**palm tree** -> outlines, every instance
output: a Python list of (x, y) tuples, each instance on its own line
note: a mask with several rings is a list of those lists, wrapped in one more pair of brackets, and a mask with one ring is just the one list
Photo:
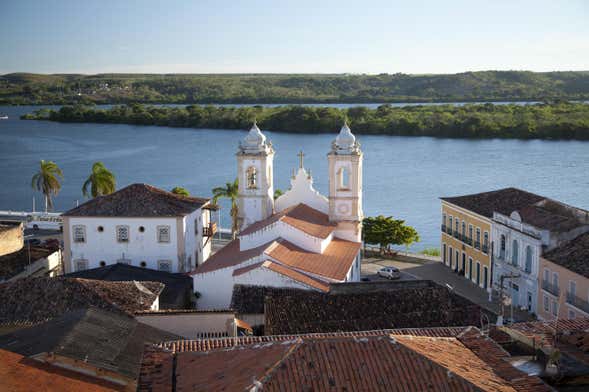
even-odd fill
[(226, 198), (231, 200), (231, 209), (230, 213), (232, 220), (232, 226), (231, 230), (232, 234), (232, 238), (235, 240), (238, 229), (238, 208), (237, 204), (238, 192), (238, 180), (237, 177), (233, 183), (226, 183), (225, 187), (217, 187), (212, 189), (213, 197), (212, 203), (216, 205), (219, 198)]
[(32, 178), (31, 184), (32, 188), (43, 193), (45, 200), (45, 212), (53, 208), (53, 204), (52, 195), (57, 195), (61, 188), (60, 179), (63, 180), (63, 173), (56, 163), (52, 161), (40, 160), (40, 169)]
[[(92, 167), (92, 171), (90, 175), (83, 185), (82, 192), (85, 197), (94, 197), (111, 194), (116, 190), (116, 180), (114, 174), (106, 168), (102, 162), (95, 162)], [(87, 191), (90, 186), (90, 192)]]
[(190, 195), (189, 191), (185, 188), (184, 187), (176, 186), (170, 192), (178, 195), (189, 197)]

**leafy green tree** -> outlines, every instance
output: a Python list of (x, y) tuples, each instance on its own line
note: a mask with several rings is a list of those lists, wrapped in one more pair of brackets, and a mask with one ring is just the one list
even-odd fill
[(232, 221), (232, 225), (231, 230), (232, 234), (232, 238), (235, 239), (239, 228), (238, 225), (238, 208), (237, 204), (238, 192), (238, 180), (237, 177), (233, 183), (228, 182), (224, 187), (217, 187), (212, 189), (213, 197), (212, 203), (216, 205), (220, 197), (221, 198), (228, 198), (231, 202), (231, 207), (230, 214)]
[(171, 190), (171, 194), (172, 193), (183, 196), (190, 196), (190, 195), (189, 191), (185, 188), (184, 187), (176, 186)]
[(417, 232), (413, 227), (406, 225), (404, 220), (399, 220), (395, 219), (391, 216), (387, 217), (381, 215), (374, 217), (368, 217), (363, 220), (363, 234), (365, 243), (379, 245), (380, 251), (389, 250), (391, 245), (404, 245), (408, 248), (413, 243), (419, 241), (419, 236)]
[(39, 171), (33, 175), (31, 182), (32, 188), (43, 193), (45, 200), (45, 211), (52, 210), (54, 205), (53, 204), (52, 195), (55, 196), (59, 193), (61, 186), (60, 180), (63, 180), (63, 173), (56, 163), (52, 161), (41, 160), (40, 163)]
[(282, 190), (278, 189), (275, 189), (274, 194), (274, 200), (278, 199), (278, 198), (284, 194)]
[(82, 187), (82, 194), (86, 197), (94, 197), (106, 195), (113, 193), (116, 189), (116, 179), (113, 173), (105, 167), (102, 162), (95, 162), (92, 167), (92, 171), (90, 175), (84, 183)]

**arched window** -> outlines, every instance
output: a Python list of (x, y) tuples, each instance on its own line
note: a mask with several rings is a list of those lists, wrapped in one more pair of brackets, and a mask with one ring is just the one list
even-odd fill
[(246, 173), (247, 189), (253, 189), (257, 188), (257, 169), (252, 166), (247, 169)]
[(462, 239), (464, 240), (466, 237), (466, 224), (463, 220), (461, 229), (462, 231)]
[(499, 256), (501, 260), (505, 259), (506, 247), (506, 240), (505, 235), (501, 235), (500, 242), (500, 249)]
[(526, 253), (525, 251), (526, 256), (525, 261), (525, 272), (530, 273), (531, 273), (532, 267), (532, 250), (531, 246), (528, 245), (526, 248)]
[(349, 189), (349, 172), (345, 167), (341, 167), (338, 171), (338, 179), (339, 189)]
[(515, 266), (519, 265), (518, 264), (519, 249), (518, 248), (518, 242), (517, 240), (513, 240), (512, 245), (512, 264)]

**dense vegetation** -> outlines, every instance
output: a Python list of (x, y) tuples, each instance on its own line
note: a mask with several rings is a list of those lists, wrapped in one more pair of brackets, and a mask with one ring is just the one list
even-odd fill
[(460, 106), (450, 105), (428, 105), (397, 107), (382, 105), (375, 109), (360, 107), (341, 109), (330, 107), (287, 106), (273, 107), (252, 106), (248, 107), (230, 107), (190, 105), (185, 107), (166, 107), (146, 106), (139, 104), (115, 106), (110, 109), (100, 109), (89, 106), (66, 106), (57, 111), (44, 109), (24, 116), (22, 118), (71, 122), (123, 123), (127, 124), (220, 129), (248, 129), (255, 118), (263, 129), (297, 133), (336, 132), (346, 118), (356, 134), (372, 134), (476, 138), (542, 138), (589, 140), (589, 104), (560, 102), (548, 104), (526, 105), (508, 105), (476, 104)]
[(48, 75), (17, 73), (0, 76), (0, 104), (42, 104), (191, 103), (287, 103), (342, 102), (354, 103), (483, 101), (546, 100), (550, 99), (589, 100), (589, 72), (557, 72), (537, 73), (525, 71), (485, 71), (445, 75), (424, 75), (390, 74), (371, 75), (325, 74), (318, 75), (274, 74), (237, 75), (219, 74), (200, 75), (178, 74), (115, 74), (81, 75), (70, 74)]

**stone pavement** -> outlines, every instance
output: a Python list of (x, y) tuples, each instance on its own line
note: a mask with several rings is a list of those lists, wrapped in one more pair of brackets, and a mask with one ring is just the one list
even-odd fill
[[(415, 278), (431, 280), (442, 285), (448, 285), (458, 294), (466, 298), (487, 310), (497, 315), (501, 314), (501, 305), (496, 295), (490, 303), (487, 291), (479, 287), (467, 279), (455, 273), (441, 263), (436, 261), (426, 261), (422, 263), (416, 263), (400, 261), (388, 259), (368, 258), (362, 260), (362, 275), (371, 275), (380, 268), (384, 266), (394, 266), (400, 269), (402, 273), (414, 276)], [(524, 321), (534, 319), (529, 313), (514, 308), (513, 313), (515, 321)], [(510, 306), (505, 306), (505, 318), (510, 318)]]

